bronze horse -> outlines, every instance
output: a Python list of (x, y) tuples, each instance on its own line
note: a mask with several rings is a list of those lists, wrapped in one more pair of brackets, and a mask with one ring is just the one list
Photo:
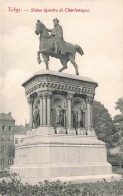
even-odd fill
[(79, 75), (78, 68), (78, 66), (75, 61), (75, 57), (76, 51), (81, 55), (84, 55), (82, 48), (78, 45), (74, 45), (70, 43), (66, 42), (65, 43), (66, 48), (66, 52), (65, 54), (59, 53), (55, 53), (55, 41), (53, 35), (49, 35), (48, 29), (45, 26), (42, 22), (36, 24), (36, 28), (35, 32), (38, 36), (39, 35), (40, 44), (39, 45), (39, 51), (37, 53), (37, 59), (39, 64), (41, 63), (40, 54), (41, 53), (43, 58), (46, 65), (46, 69), (49, 69), (48, 60), (49, 62), (49, 56), (56, 57), (54, 58), (59, 58), (63, 66), (60, 70), (59, 68), (59, 72), (61, 72), (66, 69), (67, 69), (67, 62), (70, 61), (73, 65), (75, 69), (76, 73), (76, 75)]

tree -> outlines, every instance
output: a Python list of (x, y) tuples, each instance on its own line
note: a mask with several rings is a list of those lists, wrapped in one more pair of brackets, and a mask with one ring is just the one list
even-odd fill
[(121, 110), (120, 111), (123, 115), (123, 96), (121, 99), (120, 97), (116, 103), (115, 103), (116, 105), (115, 109)]
[(123, 137), (123, 98), (119, 98), (121, 99), (117, 99), (119, 100), (115, 103), (116, 105), (115, 109), (120, 110), (120, 113), (122, 114), (115, 115), (114, 118), (114, 122), (119, 130), (121, 137)]
[(118, 130), (113, 121), (108, 111), (104, 106), (104, 105), (97, 101), (94, 101), (93, 106), (93, 123), (96, 134), (99, 140), (101, 140), (106, 143), (107, 148), (110, 148), (108, 149), (115, 147), (119, 141), (119, 135)]

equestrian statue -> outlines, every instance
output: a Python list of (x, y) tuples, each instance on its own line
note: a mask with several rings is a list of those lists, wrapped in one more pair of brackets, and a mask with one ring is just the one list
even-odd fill
[[(59, 68), (59, 72), (61, 72), (66, 69), (67, 69), (67, 64), (69, 60), (73, 65), (75, 69), (76, 73), (76, 75), (79, 75), (78, 68), (78, 66), (75, 61), (75, 58), (76, 50), (81, 56), (84, 55), (82, 48), (78, 45), (74, 45), (65, 41), (64, 40), (63, 35), (63, 31), (61, 25), (59, 25), (59, 21), (56, 17), (53, 21), (54, 25), (54, 27), (53, 29), (49, 29), (39, 20), (37, 20), (35, 33), (40, 36), (39, 37), (40, 42), (39, 45), (39, 50), (37, 53), (37, 59), (39, 64), (41, 63), (40, 54), (41, 52), (42, 56), (42, 57), (46, 65), (46, 68), (48, 71), (49, 67), (48, 63), (49, 61), (49, 56), (60, 59), (61, 63), (63, 66), (60, 70)], [(51, 34), (48, 33), (50, 32)]]

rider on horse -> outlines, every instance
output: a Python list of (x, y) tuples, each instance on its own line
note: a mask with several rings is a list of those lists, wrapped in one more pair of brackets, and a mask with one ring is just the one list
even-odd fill
[(54, 36), (55, 40), (55, 53), (57, 53), (61, 52), (61, 54), (66, 54), (66, 50), (65, 43), (63, 37), (63, 30), (61, 26), (60, 24), (59, 26), (59, 21), (56, 17), (53, 21), (54, 23), (54, 28), (52, 29), (48, 29), (49, 32), (52, 32), (52, 36)]
[[(42, 56), (46, 65), (46, 68), (48, 71), (49, 67), (49, 56), (51, 56), (55, 58), (59, 58), (63, 66), (60, 70), (59, 68), (59, 72), (61, 72), (66, 69), (67, 69), (67, 64), (69, 60), (73, 65), (75, 67), (76, 75), (79, 75), (78, 68), (78, 66), (75, 61), (75, 55), (77, 51), (80, 55), (82, 55), (84, 54), (82, 49), (78, 44), (74, 45), (70, 43), (64, 41), (63, 36), (63, 32), (62, 28), (59, 24), (59, 20), (56, 18), (53, 20), (54, 24), (54, 28), (52, 29), (47, 29), (47, 28), (39, 19), (36, 24), (36, 28), (35, 32), (38, 36), (39, 34), (39, 50), (37, 53), (37, 59), (39, 64), (41, 63), (40, 54), (42, 54)], [(52, 32), (51, 36), (49, 36), (49, 32)]]

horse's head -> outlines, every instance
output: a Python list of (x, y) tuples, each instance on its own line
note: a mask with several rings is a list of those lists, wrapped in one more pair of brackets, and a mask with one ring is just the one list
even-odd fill
[(43, 27), (43, 23), (38, 20), (37, 20), (35, 33), (38, 35), (41, 33), (42, 33)]

